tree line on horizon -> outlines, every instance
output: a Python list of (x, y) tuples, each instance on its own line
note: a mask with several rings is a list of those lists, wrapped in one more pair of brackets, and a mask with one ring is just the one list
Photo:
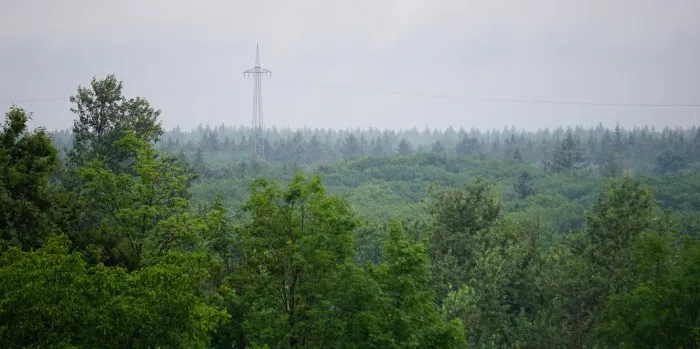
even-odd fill
[[(449, 127), (445, 130), (430, 129), (390, 130), (369, 129), (340, 130), (307, 128), (294, 130), (288, 128), (280, 129), (273, 127), (264, 131), (265, 161), (281, 163), (291, 166), (331, 163), (361, 157), (370, 157), (432, 153), (450, 156), (474, 156), (484, 158), (513, 158), (522, 160), (553, 171), (565, 171), (573, 166), (624, 167), (640, 172), (654, 172), (658, 173), (675, 172), (686, 169), (694, 162), (700, 161), (700, 128), (664, 128), (658, 131), (653, 127), (636, 127), (630, 130), (623, 129), (618, 123), (612, 130), (599, 124), (595, 127), (585, 128), (581, 126), (530, 131), (516, 131), (515, 127), (482, 131), (474, 128), (468, 130)], [(192, 161), (197, 152), (227, 152), (232, 154), (231, 159), (250, 160), (249, 150), (250, 128), (221, 125), (213, 127), (201, 124), (196, 128), (186, 132), (177, 127), (162, 134), (156, 147), (171, 152), (184, 152)], [(69, 129), (52, 132), (56, 146), (64, 152), (71, 147), (73, 135)]]

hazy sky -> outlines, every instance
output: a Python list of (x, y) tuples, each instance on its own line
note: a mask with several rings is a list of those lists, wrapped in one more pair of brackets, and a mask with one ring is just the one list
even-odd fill
[[(336, 1), (322, 0), (186, 1), (174, 0), (106, 1), (0, 0), (0, 100), (63, 99), (20, 104), (35, 113), (35, 124), (55, 128), (70, 128), (73, 119), (68, 98), (79, 85), (88, 85), (92, 77), (113, 73), (124, 82), (127, 96), (143, 96), (163, 112), (162, 119), (167, 129), (178, 125), (188, 129), (200, 123), (247, 125), (251, 122), (252, 81), (242, 78), (241, 72), (253, 66), (256, 42), (260, 44), (262, 65), (273, 72), (272, 78), (263, 82), (264, 117), (266, 126), (317, 127), (443, 128), (449, 125), (457, 127), (500, 128), (512, 125), (528, 129), (578, 124), (632, 125), (687, 126), (700, 123), (700, 107), (636, 107), (534, 104), (486, 100), (482, 98), (577, 101), (609, 103), (700, 104), (700, 0), (541, 0), (521, 1), (423, 0), (370, 0)], [(433, 98), (437, 94), (452, 98)], [(10, 104), (0, 104), (5, 111)]]

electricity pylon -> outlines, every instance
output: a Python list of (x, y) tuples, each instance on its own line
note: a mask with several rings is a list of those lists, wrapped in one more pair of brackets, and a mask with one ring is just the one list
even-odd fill
[(252, 124), (252, 133), (250, 141), (250, 144), (253, 160), (264, 159), (263, 121), (262, 96), (262, 77), (271, 77), (271, 71), (265, 69), (260, 66), (259, 48), (256, 43), (256, 54), (255, 65), (254, 67), (243, 72), (243, 77), (251, 77), (254, 82), (253, 107)]

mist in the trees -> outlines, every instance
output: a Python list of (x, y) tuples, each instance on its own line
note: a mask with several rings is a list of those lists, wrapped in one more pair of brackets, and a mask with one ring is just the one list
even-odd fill
[(11, 106), (0, 131), (0, 303), (0, 347), (123, 348), (549, 348), (697, 348), (699, 344), (700, 214), (700, 131), (696, 129), (574, 127), (533, 131), (460, 129), (391, 130), (265, 129), (265, 159), (250, 158), (250, 128), (221, 125), (162, 131), (158, 112), (143, 98), (128, 98), (122, 93), (122, 82), (112, 75), (94, 80), (71, 99), (76, 117), (73, 131), (48, 132), (27, 127), (31, 112)]

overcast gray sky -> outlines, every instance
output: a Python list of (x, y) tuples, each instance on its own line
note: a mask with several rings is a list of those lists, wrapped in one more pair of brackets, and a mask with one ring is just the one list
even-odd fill
[[(260, 44), (262, 65), (274, 73), (263, 85), (265, 126), (316, 127), (444, 128), (450, 125), (457, 127), (500, 128), (512, 125), (528, 129), (579, 124), (632, 125), (687, 126), (700, 123), (700, 107), (637, 107), (533, 104), (478, 100), (482, 98), (661, 104), (700, 103), (700, 0), (534, 0), (530, 1), (414, 0), (367, 0), (339, 1), (321, 0), (189, 1), (179, 0), (77, 1), (0, 0), (0, 101), (60, 98), (64, 100), (20, 103), (35, 113), (35, 124), (55, 128), (68, 128), (73, 124), (68, 97), (95, 75), (115, 74), (124, 82), (127, 95), (146, 97), (154, 107), (161, 109), (165, 126), (190, 128), (200, 124), (249, 125), (251, 118), (252, 82), (241, 77), (241, 72), (253, 66), (256, 42)], [(449, 95), (453, 98), (430, 98), (431, 94)]]

